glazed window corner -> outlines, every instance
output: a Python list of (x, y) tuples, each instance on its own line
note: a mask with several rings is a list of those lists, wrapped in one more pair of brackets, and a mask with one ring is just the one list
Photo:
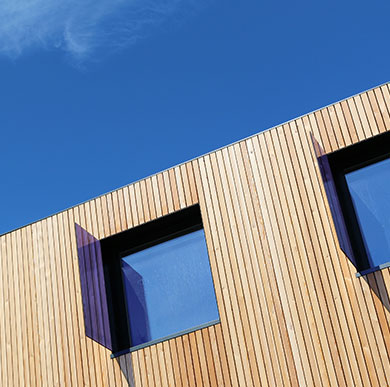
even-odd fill
[(373, 271), (389, 265), (390, 259), (390, 131), (371, 138), (318, 158), (323, 179), (336, 230), (341, 248), (353, 263), (359, 272)]

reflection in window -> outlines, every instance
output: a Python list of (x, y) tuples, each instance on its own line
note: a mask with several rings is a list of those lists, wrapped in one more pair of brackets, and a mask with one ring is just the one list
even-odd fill
[(370, 266), (377, 266), (383, 263), (390, 261), (390, 159), (386, 159), (346, 174), (345, 176), (356, 214), (368, 258), (370, 262)]
[(122, 258), (122, 271), (126, 297), (132, 347), (169, 336), (219, 319), (217, 306), (203, 229), (199, 230), (153, 246), (137, 252)]

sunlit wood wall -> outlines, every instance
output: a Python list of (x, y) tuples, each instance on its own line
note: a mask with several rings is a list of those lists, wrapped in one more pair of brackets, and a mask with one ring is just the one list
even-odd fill
[[(390, 274), (389, 268), (360, 278), (355, 277), (356, 270), (339, 248), (311, 138), (312, 134), (327, 153), (390, 129), (390, 85), (383, 86), (325, 108), (125, 187), (0, 237), (0, 386), (7, 386), (174, 386), (362, 386), (387, 386), (390, 382)], [(221, 320), (220, 324), (113, 359), (109, 351), (85, 336), (75, 233), (75, 222), (99, 239), (199, 202), (201, 209)]]

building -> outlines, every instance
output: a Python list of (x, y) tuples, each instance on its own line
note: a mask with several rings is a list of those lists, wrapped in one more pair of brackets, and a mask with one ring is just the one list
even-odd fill
[[(390, 384), (390, 274), (388, 266), (390, 259), (390, 178), (389, 156), (390, 116), (390, 84), (385, 84), (109, 193), (34, 223), (0, 236), (0, 332), (0, 385), (5, 386), (285, 386), (361, 386), (385, 386)], [(136, 266), (145, 261), (145, 253), (159, 267), (159, 271)], [(169, 253), (176, 249), (185, 260), (184, 265)], [(168, 314), (169, 319), (153, 314), (159, 309)], [(175, 282), (184, 286), (177, 292)], [(164, 289), (153, 286), (164, 282)]]

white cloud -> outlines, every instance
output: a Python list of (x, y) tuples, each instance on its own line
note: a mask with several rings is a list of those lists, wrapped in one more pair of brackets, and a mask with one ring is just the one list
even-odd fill
[(45, 48), (50, 49), (61, 49), (69, 53), (78, 60), (84, 60), (100, 48), (109, 51), (123, 47), (133, 43), (148, 32), (148, 28), (164, 20), (165, 18), (189, 3), (193, 4), (193, 0), (0, 0), (0, 53), (12, 57), (16, 57), (29, 50)]

